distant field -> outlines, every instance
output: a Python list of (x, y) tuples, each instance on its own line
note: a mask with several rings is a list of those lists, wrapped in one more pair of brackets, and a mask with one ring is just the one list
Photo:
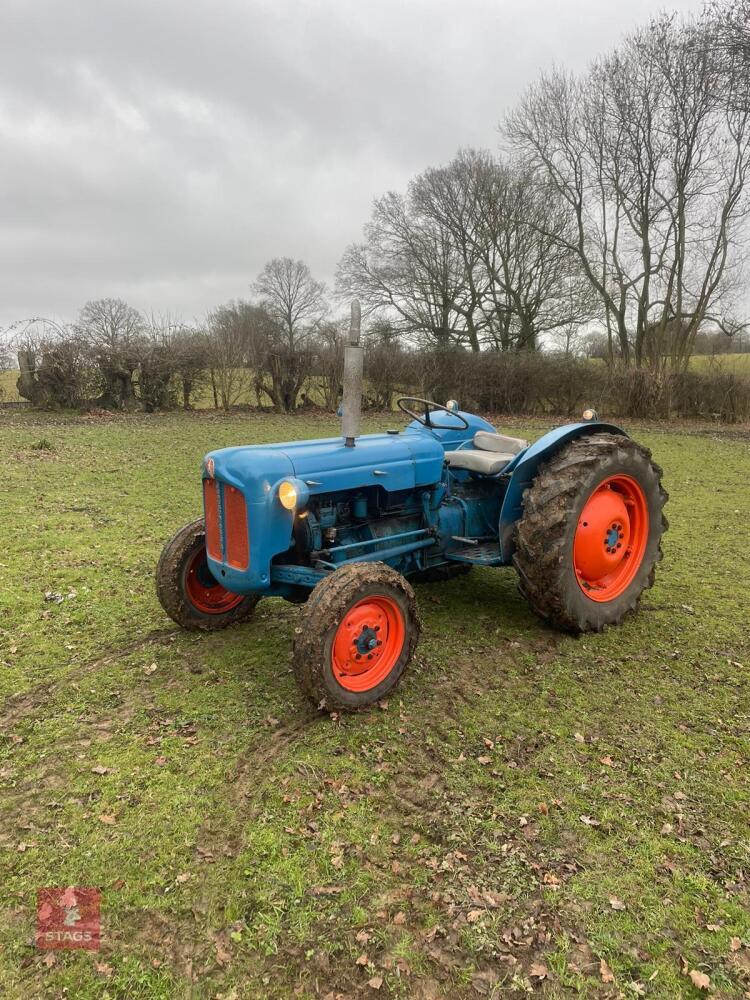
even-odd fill
[(694, 356), (691, 360), (691, 367), (696, 370), (703, 370), (713, 368), (720, 370), (731, 370), (739, 373), (750, 374), (750, 353), (744, 353), (740, 354), (731, 354), (711, 356)]

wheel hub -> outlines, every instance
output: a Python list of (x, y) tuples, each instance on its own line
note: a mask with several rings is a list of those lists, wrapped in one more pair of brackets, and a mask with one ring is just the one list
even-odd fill
[(573, 548), (573, 560), (578, 583), (587, 595), (595, 600), (605, 601), (613, 599), (625, 590), (633, 578), (642, 560), (648, 535), (648, 509), (644, 493), (638, 482), (629, 476), (613, 476), (603, 481), (592, 493), (581, 511), (575, 533)]
[(390, 598), (378, 596), (364, 599), (350, 608), (341, 621), (335, 633), (331, 652), (333, 672), (340, 684), (351, 690), (367, 690), (376, 686), (388, 675), (400, 656), (405, 636), (403, 617), (399, 608)]
[(183, 584), (185, 595), (195, 609), (204, 614), (215, 615), (224, 614), (238, 606), (244, 600), (243, 595), (234, 593), (226, 589), (213, 577), (208, 566), (205, 547), (201, 547), (194, 555), (186, 567)]

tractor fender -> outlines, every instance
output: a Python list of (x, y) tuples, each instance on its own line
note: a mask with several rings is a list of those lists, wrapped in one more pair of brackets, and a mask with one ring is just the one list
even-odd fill
[(521, 451), (503, 471), (511, 477), (501, 505), (499, 521), (499, 540), (501, 557), (504, 564), (509, 564), (515, 551), (514, 528), (522, 513), (524, 492), (531, 484), (537, 473), (539, 466), (569, 441), (584, 436), (605, 432), (628, 436), (623, 429), (613, 424), (597, 421), (588, 421), (558, 427), (544, 435), (522, 452)]

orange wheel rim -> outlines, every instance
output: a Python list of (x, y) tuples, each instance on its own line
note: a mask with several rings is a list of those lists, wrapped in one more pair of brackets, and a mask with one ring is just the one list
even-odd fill
[(204, 614), (223, 614), (236, 608), (244, 599), (243, 595), (233, 593), (218, 583), (210, 572), (208, 565), (205, 547), (201, 547), (194, 555), (189, 562), (185, 571), (184, 586), (185, 592), (191, 604), (200, 612)]
[(335, 633), (331, 650), (332, 669), (335, 678), (342, 687), (352, 692), (364, 692), (377, 687), (390, 673), (395, 666), (403, 649), (406, 631), (403, 613), (397, 603), (391, 598), (379, 595), (365, 598), (351, 606), (343, 617)]
[(643, 560), (649, 535), (649, 513), (645, 494), (639, 483), (630, 476), (619, 475), (608, 478), (599, 484), (587, 500), (579, 517), (573, 544), (573, 561), (578, 584), (589, 599), (603, 603), (613, 600), (622, 594), (633, 580)]

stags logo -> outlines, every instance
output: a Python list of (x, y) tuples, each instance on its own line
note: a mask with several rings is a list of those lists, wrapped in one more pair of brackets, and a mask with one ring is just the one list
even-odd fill
[(98, 950), (100, 945), (100, 892), (97, 888), (80, 887), (54, 888), (46, 887), (37, 890), (37, 917), (36, 944), (41, 949), (81, 949)]
[(210, 457), (206, 459), (205, 466), (207, 474), (210, 478), (214, 478), (215, 464), (213, 458)]

